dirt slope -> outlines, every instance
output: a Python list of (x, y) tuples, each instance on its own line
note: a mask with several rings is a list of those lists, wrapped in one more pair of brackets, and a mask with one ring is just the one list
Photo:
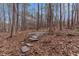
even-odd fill
[[(25, 53), (27, 55), (34, 55), (32, 56), (41, 55), (39, 56), (43, 55), (41, 56), (45, 55), (44, 56), (50, 55), (55, 56), (66, 55), (64, 56), (69, 55), (67, 56), (72, 55), (79, 55), (79, 36), (71, 35), (58, 35), (54, 34), (56, 35), (45, 35), (45, 36), (40, 38), (41, 40), (34, 42), (30, 42), (32, 45), (31, 49), (29, 49), (31, 50)], [(7, 39), (5, 38), (10, 34), (8, 33), (1, 33), (0, 36), (0, 55), (4, 55), (9, 56), (7, 55), (15, 56), (19, 56), (23, 53), (20, 51), (21, 43), (23, 40), (24, 42), (26, 38), (27, 39), (28, 36), (28, 33), (32, 31), (23, 31), (24, 32), (20, 32), (15, 35), (12, 36), (14, 37)], [(27, 41), (26, 39), (26, 43)]]

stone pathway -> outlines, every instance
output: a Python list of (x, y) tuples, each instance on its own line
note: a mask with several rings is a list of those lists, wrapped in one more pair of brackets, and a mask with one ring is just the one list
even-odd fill
[(32, 32), (27, 34), (29, 35), (27, 39), (26, 37), (26, 41), (28, 39), (30, 43), (26, 42), (25, 41), (21, 42), (21, 46), (22, 45), (20, 49), (22, 53), (21, 55), (24, 56), (22, 55), (26, 55), (24, 54), (30, 50), (32, 46), (31, 42), (35, 42), (39, 40), (40, 40), (40, 39), (42, 36), (47, 34), (47, 32)]

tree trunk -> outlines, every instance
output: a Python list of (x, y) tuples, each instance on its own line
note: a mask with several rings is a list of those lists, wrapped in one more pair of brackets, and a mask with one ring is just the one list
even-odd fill
[(18, 30), (18, 28), (19, 24), (18, 26), (19, 14), (19, 4), (17, 2), (17, 15), (16, 26), (16, 33)]
[(60, 2), (60, 30), (62, 30), (62, 4)]
[(13, 31), (14, 27), (13, 29), (15, 22), (15, 3), (13, 3), (13, 13), (12, 17), (13, 15), (12, 19), (12, 23), (11, 30), (10, 37), (12, 37)]
[(70, 27), (70, 4), (68, 2), (68, 21), (67, 24), (69, 30)]
[(48, 22), (49, 30), (49, 34), (52, 34), (52, 12), (51, 3), (49, 3), (48, 6)]
[(39, 29), (39, 3), (37, 4), (38, 8), (37, 19), (37, 32)]
[(5, 24), (6, 26), (5, 22), (6, 20), (5, 19), (5, 15), (4, 4), (3, 5), (3, 12), (4, 20), (3, 29), (4, 33), (6, 31), (6, 27)]

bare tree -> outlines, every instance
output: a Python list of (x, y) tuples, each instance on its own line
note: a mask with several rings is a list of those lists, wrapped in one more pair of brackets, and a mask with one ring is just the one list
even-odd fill
[(73, 28), (74, 23), (73, 25), (74, 20), (73, 22), (74, 18), (73, 20), (74, 12), (74, 5), (72, 3), (72, 13), (71, 24), (72, 30)]
[(76, 8), (77, 14), (77, 26), (79, 23), (79, 16), (78, 18), (79, 12), (79, 7), (78, 9), (79, 5), (78, 7), (79, 4), (77, 2), (76, 6), (77, 10)]
[(42, 3), (41, 6), (41, 25), (40, 23), (42, 29), (43, 23), (42, 18), (43, 16), (42, 14), (43, 10), (42, 12), (43, 7), (42, 9), (43, 5)]
[(65, 11), (66, 13), (65, 6), (65, 2), (63, 5), (63, 20), (64, 18), (63, 22), (64, 24), (62, 25), (65, 25)]
[(62, 30), (62, 4), (60, 2), (60, 30)]
[(38, 8), (37, 19), (37, 31), (39, 28), (39, 3), (37, 4)]
[(16, 6), (17, 4), (17, 15), (16, 26), (16, 33), (18, 31), (19, 21), (19, 4), (17, 2)]
[(69, 30), (70, 27), (70, 4), (68, 2), (68, 21), (67, 24)]
[(49, 34), (52, 34), (52, 12), (51, 14), (52, 10), (51, 6), (52, 8), (51, 3), (49, 3), (48, 6), (48, 22), (49, 30)]
[(13, 3), (13, 13), (12, 17), (13, 15), (12, 19), (12, 23), (11, 30), (10, 37), (12, 37), (14, 27), (15, 21), (15, 11), (16, 13), (15, 7), (15, 3)]
[(58, 3), (56, 3), (56, 25), (58, 25)]
[(5, 21), (6, 21), (5, 17), (5, 13), (4, 4), (3, 5), (3, 13), (4, 21), (3, 30), (5, 33), (6, 29), (6, 27), (5, 24), (6, 26)]

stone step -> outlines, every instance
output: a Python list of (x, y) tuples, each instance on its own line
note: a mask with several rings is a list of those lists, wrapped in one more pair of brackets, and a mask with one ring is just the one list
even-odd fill
[(30, 38), (28, 39), (31, 41), (38, 41), (40, 39)]
[(29, 51), (31, 49), (27, 46), (23, 46), (22, 45), (21, 50), (23, 53)]
[(25, 45), (26, 45), (30, 47), (34, 46), (30, 43), (25, 43)]
[(29, 34), (29, 38), (28, 39), (32, 41), (38, 41), (39, 40), (39, 36), (40, 37), (47, 33), (48, 32), (30, 32), (32, 33), (27, 33)]
[(38, 36), (34, 35), (32, 36), (30, 37), (36, 39), (40, 36)]

